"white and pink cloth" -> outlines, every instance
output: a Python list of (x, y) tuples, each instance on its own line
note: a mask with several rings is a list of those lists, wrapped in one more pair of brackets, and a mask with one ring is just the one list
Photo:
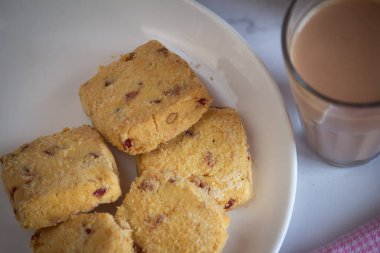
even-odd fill
[(312, 253), (380, 253), (380, 216), (360, 226), (352, 232), (340, 237), (331, 243), (318, 249), (311, 252)]

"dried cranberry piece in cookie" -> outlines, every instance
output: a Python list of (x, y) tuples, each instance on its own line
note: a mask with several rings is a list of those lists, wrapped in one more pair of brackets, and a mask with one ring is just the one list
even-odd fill
[(107, 188), (103, 187), (101, 188), (100, 188), (94, 191), (93, 194), (95, 196), (99, 198), (103, 196), (107, 191)]

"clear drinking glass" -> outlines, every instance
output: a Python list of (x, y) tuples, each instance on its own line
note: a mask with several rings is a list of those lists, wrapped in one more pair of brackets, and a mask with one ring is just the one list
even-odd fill
[(318, 5), (328, 0), (294, 0), (290, 6), (285, 17), (282, 29), (282, 48), (291, 88), (292, 93), (295, 100), (304, 130), (304, 133), (308, 143), (322, 159), (331, 164), (342, 167), (359, 165), (367, 162), (379, 155), (380, 151), (380, 101), (369, 103), (357, 104), (334, 100), (320, 93), (314, 89), (306, 82), (302, 78), (296, 70), (291, 60), (290, 53), (292, 42), (297, 26), (306, 14)]

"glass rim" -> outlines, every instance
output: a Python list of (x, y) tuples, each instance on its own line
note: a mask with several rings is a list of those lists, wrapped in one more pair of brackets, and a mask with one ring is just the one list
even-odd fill
[(349, 107), (356, 108), (369, 108), (380, 107), (380, 100), (372, 102), (364, 103), (355, 103), (338, 100), (325, 95), (319, 92), (310, 86), (300, 75), (295, 68), (290, 58), (287, 46), (287, 31), (289, 23), (290, 18), (292, 15), (294, 7), (298, 0), (293, 0), (287, 9), (282, 25), (281, 38), (281, 44), (283, 55), (285, 62), (285, 64), (290, 73), (295, 79), (297, 81), (297, 85), (299, 85), (317, 97), (325, 101), (336, 105)]

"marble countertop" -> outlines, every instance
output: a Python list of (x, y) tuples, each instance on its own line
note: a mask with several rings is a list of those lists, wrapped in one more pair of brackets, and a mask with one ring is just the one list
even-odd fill
[(248, 43), (253, 51), (260, 57), (272, 75), (283, 95), (294, 131), (297, 145), (298, 165), (298, 179), (296, 200), (290, 225), (280, 252), (289, 253), (307, 252), (321, 246), (350, 231), (370, 219), (380, 214), (380, 157), (363, 166), (342, 169), (330, 166), (319, 159), (307, 145), (302, 134), (302, 129), (288, 83), (280, 45), (280, 36), (282, 19), (291, 0), (197, 0), (216, 13), (224, 19), (238, 31)]

